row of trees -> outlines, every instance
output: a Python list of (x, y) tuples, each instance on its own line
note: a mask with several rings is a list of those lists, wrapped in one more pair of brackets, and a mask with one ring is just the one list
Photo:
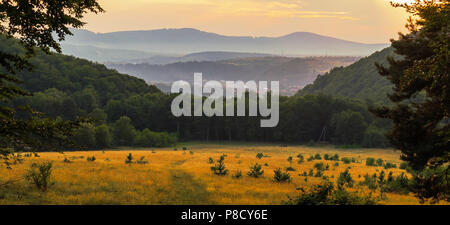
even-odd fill
[(90, 149), (100, 149), (115, 146), (127, 146), (150, 147), (165, 147), (174, 145), (177, 141), (177, 136), (174, 134), (170, 134), (166, 132), (154, 132), (146, 128), (141, 131), (136, 129), (131, 123), (131, 118), (124, 116), (112, 124), (103, 123), (96, 126), (95, 123), (83, 123), (79, 129), (78, 128), (71, 140), (77, 145), (74, 147), (78, 147)]
[[(205, 117), (174, 117), (170, 111), (172, 100), (176, 95), (165, 94), (160, 92), (132, 95), (126, 98), (112, 99), (103, 104), (97, 100), (103, 98), (93, 86), (89, 86), (79, 91), (68, 93), (52, 88), (36, 93), (30, 97), (21, 97), (14, 102), (18, 105), (28, 105), (54, 118), (73, 119), (79, 116), (94, 118), (94, 123), (90, 126), (84, 125), (82, 130), (91, 130), (103, 124), (109, 124), (110, 130), (114, 130), (113, 124), (123, 120), (124, 115), (128, 118), (130, 125), (143, 132), (147, 129), (154, 131), (176, 133), (181, 140), (197, 140), (208, 141), (213, 140), (246, 141), (281, 142), (310, 143), (320, 141), (340, 145), (352, 145), (368, 147), (387, 147), (388, 143), (384, 135), (391, 125), (388, 121), (378, 119), (368, 111), (368, 105), (362, 101), (339, 98), (323, 95), (313, 95), (286, 97), (280, 97), (280, 121), (278, 126), (274, 128), (260, 128), (261, 117)], [(115, 136), (115, 144), (120, 145), (130, 145), (135, 141), (121, 141), (120, 136)], [(140, 135), (126, 134), (131, 137)], [(144, 143), (141, 137), (139, 143)]]

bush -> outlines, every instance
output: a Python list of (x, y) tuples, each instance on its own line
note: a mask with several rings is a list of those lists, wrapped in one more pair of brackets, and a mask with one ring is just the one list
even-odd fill
[(292, 167), (288, 167), (284, 170), (289, 171), (296, 171), (296, 169)]
[(345, 164), (349, 164), (353, 161), (349, 158), (344, 157), (344, 158), (341, 159), (341, 161)]
[(324, 163), (320, 162), (321, 163), (315, 163), (314, 165), (314, 169), (315, 167), (318, 171), (319, 170), (323, 171), (325, 167), (324, 168)]
[(405, 194), (405, 195), (410, 193), (412, 189), (412, 183), (405, 174), (406, 173), (402, 173), (402, 174), (398, 176), (394, 179), (388, 179), (388, 182), (386, 186), (386, 192), (390, 192), (394, 193)]
[(381, 167), (382, 165), (383, 167), (384, 161), (384, 160), (380, 158), (376, 160), (376, 165)]
[(397, 165), (393, 163), (388, 163), (390, 162), (386, 163), (385, 162), (384, 168), (386, 169), (397, 168)]
[(94, 156), (90, 157), (87, 157), (87, 161), (92, 162), (94, 162), (96, 159), (96, 157)]
[(213, 164), (214, 162), (213, 158), (211, 157), (209, 157), (208, 162), (209, 164)]
[(275, 170), (274, 171), (274, 181), (282, 183), (283, 182), (290, 182), (291, 180), (290, 174), (286, 172), (284, 172), (279, 168)]
[(255, 165), (254, 163), (254, 165), (250, 167), (250, 171), (246, 174), (251, 177), (258, 178), (264, 174), (264, 170), (262, 170), (261, 164), (260, 166), (257, 162)]
[(366, 166), (376, 166), (375, 161), (375, 159), (373, 158), (367, 158), (366, 161)]
[(133, 162), (133, 157), (131, 153), (129, 153), (129, 154), (126, 158), (125, 163), (128, 164), (132, 164)]
[(351, 176), (348, 169), (347, 168), (344, 172), (340, 173), (340, 175), (337, 181), (339, 187), (345, 187), (343, 186), (353, 187), (354, 181)]
[(321, 160), (322, 158), (320, 154), (318, 152), (316, 155), (315, 153), (314, 159), (317, 160)]
[(322, 177), (323, 175), (323, 171), (321, 170), (317, 170), (316, 175), (315, 173), (314, 177)]
[(299, 154), (297, 155), (298, 161), (297, 160), (298, 164), (300, 164), (304, 162), (304, 156), (301, 154)]
[(337, 161), (339, 161), (339, 156), (340, 155), (336, 154), (330, 158), (330, 160)]
[(330, 158), (329, 154), (325, 154), (324, 156), (324, 160), (330, 160)]
[(365, 197), (361, 197), (355, 193), (351, 193), (344, 189), (335, 189), (333, 182), (325, 181), (320, 184), (314, 185), (308, 192), (301, 188), (299, 189), (302, 193), (294, 199), (290, 199), (286, 204), (293, 205), (375, 205), (376, 201), (369, 196)]
[(368, 187), (371, 190), (376, 190), (378, 187), (376, 181), (376, 176), (369, 176), (367, 173), (364, 177), (364, 181), (360, 182), (360, 185), (364, 185)]
[(52, 162), (46, 162), (48, 163), (36, 164), (32, 164), (31, 169), (27, 171), (26, 179), (32, 183), (34, 185), (40, 190), (44, 192), (48, 190), (49, 186), (53, 185), (53, 183), (51, 183), (51, 179), (52, 167), (53, 166)]
[(257, 153), (256, 158), (260, 159), (264, 157), (264, 154), (262, 153)]
[(211, 171), (212, 170), (214, 174), (221, 176), (227, 175), (228, 171), (225, 166), (224, 162), (225, 158), (225, 155), (222, 155), (214, 166), (211, 167)]

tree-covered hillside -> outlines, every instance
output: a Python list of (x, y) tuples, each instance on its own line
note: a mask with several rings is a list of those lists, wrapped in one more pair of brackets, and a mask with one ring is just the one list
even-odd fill
[(307, 86), (296, 94), (298, 95), (315, 94), (322, 93), (335, 96), (340, 96), (344, 97), (357, 98), (379, 103), (386, 103), (388, 100), (386, 95), (392, 91), (392, 84), (386, 79), (379, 75), (375, 63), (386, 64), (387, 62), (386, 57), (393, 54), (393, 48), (386, 48), (386, 49), (364, 58), (349, 66), (345, 67), (336, 68), (323, 75), (319, 75), (313, 84)]
[[(72, 139), (81, 147), (90, 148), (103, 148), (115, 146), (165, 146), (173, 144), (178, 138), (182, 140), (215, 140), (311, 143), (319, 140), (340, 145), (363, 145), (367, 147), (385, 147), (387, 144), (383, 134), (389, 125), (370, 114), (364, 101), (353, 100), (322, 95), (311, 95), (287, 97), (280, 97), (280, 122), (276, 128), (260, 128), (261, 117), (174, 117), (171, 112), (171, 103), (176, 94), (165, 94), (155, 87), (146, 84), (143, 80), (108, 69), (102, 65), (60, 54), (48, 55), (39, 53), (31, 61), (35, 67), (32, 72), (21, 71), (17, 76), (24, 82), (22, 87), (34, 95), (16, 98), (12, 103), (15, 108), (25, 105), (37, 110), (52, 118), (73, 119), (80, 116), (93, 118), (93, 122), (84, 124)], [(10, 51), (20, 51), (11, 41), (1, 41), (1, 48)]]
[[(22, 71), (17, 74), (18, 78), (24, 82), (21, 85), (23, 89), (31, 93), (55, 92), (56, 90), (63, 94), (73, 98), (74, 102), (80, 106), (87, 106), (85, 107), (80, 107), (88, 113), (95, 107), (103, 107), (111, 100), (118, 100), (136, 95), (141, 95), (149, 93), (158, 93), (161, 91), (154, 86), (147, 85), (145, 81), (135, 77), (118, 73), (117, 71), (106, 68), (104, 65), (73, 57), (55, 53), (52, 55), (47, 55), (37, 50), (37, 55), (30, 60), (33, 67), (33, 71)], [(19, 54), (24, 51), (13, 41), (0, 36), (0, 50)], [(86, 95), (91, 95), (90, 98)], [(93, 102), (88, 103), (89, 100)]]

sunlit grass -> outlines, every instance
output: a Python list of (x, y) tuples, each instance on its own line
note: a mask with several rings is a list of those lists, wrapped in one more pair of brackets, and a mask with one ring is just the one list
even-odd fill
[[(308, 177), (307, 183), (304, 177), (298, 175), (311, 170), (316, 162), (322, 162), (331, 168), (323, 174), (334, 181), (348, 166), (353, 179), (358, 183), (363, 180), (364, 175), (392, 171), (395, 177), (405, 171), (398, 169), (385, 170), (381, 167), (366, 167), (365, 162), (366, 157), (381, 158), (388, 162), (400, 164), (399, 153), (392, 150), (376, 149), (354, 149), (314, 148), (298, 146), (284, 148), (273, 145), (262, 146), (255, 144), (247, 144), (237, 143), (225, 145), (196, 143), (192, 144), (183, 152), (181, 145), (176, 149), (147, 149), (98, 151), (90, 152), (41, 153), (39, 158), (33, 157), (27, 158), (23, 164), (14, 165), (12, 171), (0, 166), (0, 184), (24, 176), (27, 170), (33, 162), (54, 161), (53, 185), (48, 192), (42, 193), (23, 180), (5, 187), (0, 187), (0, 204), (281, 204), (291, 196), (296, 196), (298, 187), (307, 187), (321, 182), (323, 178)], [(292, 183), (280, 183), (273, 182), (274, 169), (279, 168), (285, 169), (291, 165), (287, 160), (290, 155), (294, 158), (292, 166), (297, 171), (291, 172)], [(306, 159), (317, 153), (333, 155), (337, 153), (341, 157), (354, 158), (359, 162), (348, 164), (339, 161), (339, 166), (334, 166), (335, 161), (316, 160), (309, 163)], [(208, 160), (210, 156), (216, 161), (222, 154), (226, 154), (225, 164), (230, 173), (225, 177), (212, 174)], [(419, 204), (417, 199), (410, 195), (387, 194), (387, 199), (380, 202), (384, 204)], [(250, 166), (256, 163), (263, 165), (264, 173), (263, 178), (253, 178), (246, 176)], [(125, 164), (125, 158), (131, 152), (135, 161), (144, 156), (148, 164)], [(240, 179), (236, 179), (231, 176), (236, 170), (241, 170), (244, 176)], [(351, 191), (360, 191), (369, 195), (369, 189), (357, 186)], [(298, 164), (296, 156), (300, 153), (305, 157), (305, 162)], [(94, 155), (97, 161), (89, 162), (85, 159)], [(259, 159), (255, 155), (260, 152), (267, 156)], [(62, 162), (66, 157), (71, 163)], [(375, 191), (372, 196), (379, 196)]]

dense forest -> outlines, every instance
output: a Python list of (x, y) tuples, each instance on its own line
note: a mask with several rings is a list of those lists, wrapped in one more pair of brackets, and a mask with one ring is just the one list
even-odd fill
[[(28, 105), (52, 118), (73, 119), (77, 117), (91, 117), (94, 122), (84, 124), (73, 138), (79, 147), (94, 149), (116, 146), (170, 146), (178, 140), (214, 140), (313, 143), (317, 141), (340, 145), (349, 145), (371, 147), (388, 147), (384, 134), (391, 124), (377, 118), (370, 113), (366, 102), (327, 95), (309, 95), (280, 98), (280, 124), (275, 128), (260, 128), (259, 117), (173, 117), (170, 110), (171, 102), (176, 95), (163, 93), (153, 86), (146, 84), (143, 80), (108, 69), (104, 65), (93, 63), (89, 61), (59, 54), (47, 55), (39, 53), (31, 60), (35, 68), (32, 72), (21, 72), (18, 77), (24, 81), (23, 88), (34, 95), (16, 98), (12, 103), (16, 107)], [(0, 46), (3, 51), (20, 51), (14, 44), (2, 40)]]
[(346, 67), (335, 68), (328, 73), (318, 76), (314, 83), (307, 86), (296, 94), (299, 95), (316, 94), (321, 93), (335, 96), (339, 96), (353, 98), (357, 98), (372, 102), (385, 104), (389, 103), (387, 96), (387, 94), (392, 92), (393, 85), (385, 78), (379, 75), (375, 63), (386, 65), (388, 56), (394, 56), (393, 48), (388, 48), (375, 53), (370, 56), (366, 57), (351, 65)]

